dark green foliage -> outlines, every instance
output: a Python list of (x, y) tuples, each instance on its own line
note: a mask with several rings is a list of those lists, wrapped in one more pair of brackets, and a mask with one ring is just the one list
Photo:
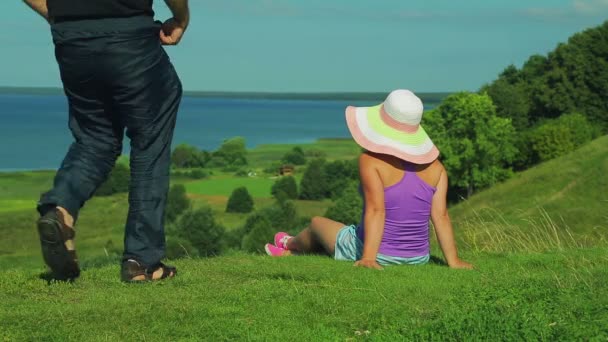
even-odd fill
[(190, 200), (187, 196), (185, 187), (182, 183), (171, 186), (168, 194), (167, 203), (165, 211), (165, 218), (166, 222), (170, 223), (175, 221), (180, 214), (189, 209), (190, 205)]
[(243, 236), (241, 248), (246, 251), (263, 253), (264, 249), (264, 245), (267, 243), (272, 242), (275, 231), (270, 220), (263, 212), (253, 214), (253, 215), (248, 218), (245, 224), (245, 227), (247, 234)]
[(201, 256), (210, 256), (219, 255), (222, 250), (223, 244), (222, 240), (225, 234), (225, 228), (216, 222), (212, 209), (208, 205), (194, 210), (190, 210), (184, 213), (177, 221), (174, 228), (175, 234), (178, 238), (188, 240), (194, 248), (196, 248)]
[(198, 256), (198, 251), (192, 244), (189, 240), (183, 238), (167, 236), (165, 255), (169, 259), (177, 259), (186, 257), (190, 257), (190, 258)]
[(325, 163), (324, 159), (316, 159), (311, 161), (306, 169), (300, 184), (300, 199), (309, 200), (319, 200), (328, 196), (328, 185), (324, 167)]
[(564, 115), (557, 119), (549, 120), (537, 127), (530, 136), (530, 144), (537, 160), (543, 161), (558, 157), (575, 150), (580, 146), (590, 141), (599, 135), (598, 129), (594, 127), (587, 121), (586, 117), (580, 114), (570, 114)]
[(297, 199), (298, 193), (297, 184), (294, 177), (290, 176), (285, 176), (287, 177), (282, 177), (277, 180), (273, 185), (271, 191), (272, 195), (276, 198), (280, 197), (279, 196), (279, 192), (283, 192), (287, 199)]
[(185, 144), (181, 144), (176, 147), (172, 153), (171, 159), (173, 167), (180, 168), (197, 168), (204, 167), (210, 158), (209, 152), (200, 150), (193, 146)]
[(211, 173), (203, 169), (195, 168), (197, 169), (185, 170), (174, 170), (171, 172), (171, 176), (174, 177), (181, 177), (199, 180), (202, 179), (209, 177), (210, 174)]
[(293, 229), (297, 225), (298, 219), (297, 210), (295, 204), (291, 201), (286, 201), (282, 202), (277, 202), (272, 206), (262, 211), (265, 216), (270, 220), (275, 231), (288, 231)]
[(326, 153), (322, 150), (317, 148), (310, 148), (306, 150), (305, 155), (306, 157), (315, 158), (324, 158), (326, 157)]
[(231, 195), (227, 203), (226, 212), (235, 213), (248, 213), (252, 211), (254, 204), (253, 200), (246, 187), (239, 187), (234, 190)]
[(352, 181), (345, 189), (332, 206), (328, 208), (328, 209), (324, 216), (347, 225), (360, 223), (362, 213), (363, 201), (358, 189), (358, 183)]
[(282, 159), (283, 162), (289, 164), (298, 165), (302, 165), (306, 164), (306, 157), (302, 149), (298, 146), (296, 146), (290, 151), (285, 154)]
[(497, 109), (497, 115), (504, 118), (510, 118), (514, 127), (518, 130), (526, 129), (529, 125), (529, 117), (530, 103), (524, 86), (520, 83), (511, 83), (505, 78), (501, 77), (489, 86), (482, 88), (482, 92), (486, 92), (492, 99)]
[(277, 175), (279, 171), (283, 164), (279, 162), (274, 162), (264, 168), (263, 172), (266, 174), (271, 175)]
[(341, 195), (351, 182), (359, 180), (358, 159), (354, 159), (350, 160), (338, 160), (324, 164), (324, 171), (327, 181), (327, 196), (334, 199)]
[(508, 165), (514, 160), (517, 151), (515, 147), (515, 132), (509, 118), (501, 118), (496, 115), (495, 109), (489, 96), (463, 92), (452, 95), (445, 99), (440, 106), (425, 115), (424, 123), (442, 154), (442, 160), (448, 172), (451, 185), (466, 190), (467, 196), (471, 195), (475, 189), (480, 189), (494, 184), (509, 177), (511, 171)]
[(520, 70), (510, 65), (495, 82), (484, 88), (493, 99), (499, 116), (512, 118), (514, 126), (519, 129), (527, 127), (526, 122), (534, 123), (546, 118), (556, 118), (566, 113), (579, 112), (586, 116), (591, 123), (599, 126), (604, 133), (608, 131), (608, 52), (608, 21), (599, 26), (574, 35), (565, 43), (561, 44), (546, 56), (533, 55)]
[(245, 224), (240, 230), (243, 237), (241, 248), (250, 252), (263, 252), (265, 243), (272, 243), (275, 232), (282, 231), (291, 231), (295, 229), (299, 223), (299, 219), (297, 215), (297, 211), (293, 202), (289, 201), (278, 202), (271, 206), (263, 209), (249, 216)]
[(241, 137), (236, 137), (225, 140), (217, 151), (213, 153), (211, 160), (213, 166), (229, 166), (236, 167), (240, 166), (247, 165), (247, 152), (246, 148), (245, 139)]
[(129, 191), (130, 176), (130, 172), (129, 168), (125, 165), (121, 163), (117, 163), (114, 167), (110, 174), (108, 178), (97, 190), (95, 194), (97, 196), (110, 196), (117, 193), (123, 193)]

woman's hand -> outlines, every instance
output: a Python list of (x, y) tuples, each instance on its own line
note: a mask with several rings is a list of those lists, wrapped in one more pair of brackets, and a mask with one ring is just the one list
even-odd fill
[(378, 264), (376, 260), (366, 259), (363, 259), (356, 261), (354, 264), (355, 267), (361, 267), (375, 269), (379, 270), (383, 270), (383, 268)]
[(450, 268), (457, 269), (473, 269), (474, 267), (473, 265), (464, 261), (460, 259), (456, 259), (456, 260), (448, 264)]

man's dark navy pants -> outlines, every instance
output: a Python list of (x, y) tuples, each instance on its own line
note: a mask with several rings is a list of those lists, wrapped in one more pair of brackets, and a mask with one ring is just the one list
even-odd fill
[(128, 217), (126, 224), (124, 259), (136, 259), (145, 266), (154, 266), (163, 258), (165, 249), (164, 214), (169, 183), (171, 143), (182, 92), (181, 83), (159, 40), (160, 24), (154, 22), (151, 17), (134, 17), (60, 22), (52, 25), (52, 34), (55, 45), (55, 52), (69, 106), (69, 126), (75, 139), (55, 177), (53, 189), (41, 197), (39, 209), (54, 205), (65, 207), (75, 218), (84, 204), (107, 178), (121, 152), (124, 132), (130, 138), (131, 146), (130, 162), (131, 174)]

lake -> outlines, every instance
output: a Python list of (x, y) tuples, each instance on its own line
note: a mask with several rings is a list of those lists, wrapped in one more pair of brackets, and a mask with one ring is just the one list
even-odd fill
[[(236, 136), (244, 137), (249, 148), (262, 144), (285, 143), (309, 143), (321, 138), (338, 138), (350, 136), (344, 120), (344, 108), (349, 105), (374, 105), (376, 102), (333, 100), (244, 99), (230, 98), (185, 97), (179, 111), (173, 146), (183, 142), (208, 150), (215, 150), (225, 139)], [(63, 95), (37, 95), (0, 93), (0, 171), (44, 169), (57, 169), (72, 140), (67, 124), (67, 101)], [(124, 143), (125, 147), (124, 152), (128, 154), (128, 137)]]

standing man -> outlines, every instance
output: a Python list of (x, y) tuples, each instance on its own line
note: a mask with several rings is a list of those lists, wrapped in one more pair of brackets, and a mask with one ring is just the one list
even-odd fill
[(50, 23), (56, 57), (69, 107), (69, 126), (75, 139), (55, 176), (53, 189), (42, 196), (38, 205), (41, 217), (37, 223), (44, 260), (57, 279), (75, 279), (80, 272), (73, 242), (75, 232), (73, 226), (83, 205), (107, 178), (122, 150), (124, 132), (131, 140), (129, 210), (126, 226), (121, 276), (123, 282), (157, 280), (176, 276), (176, 269), (161, 262), (165, 251), (164, 217), (169, 181), (171, 143), (182, 92), (181, 82), (162, 46), (178, 44), (189, 23), (188, 0), (165, 0), (174, 17), (161, 24), (153, 20), (152, 0), (23, 0)]

